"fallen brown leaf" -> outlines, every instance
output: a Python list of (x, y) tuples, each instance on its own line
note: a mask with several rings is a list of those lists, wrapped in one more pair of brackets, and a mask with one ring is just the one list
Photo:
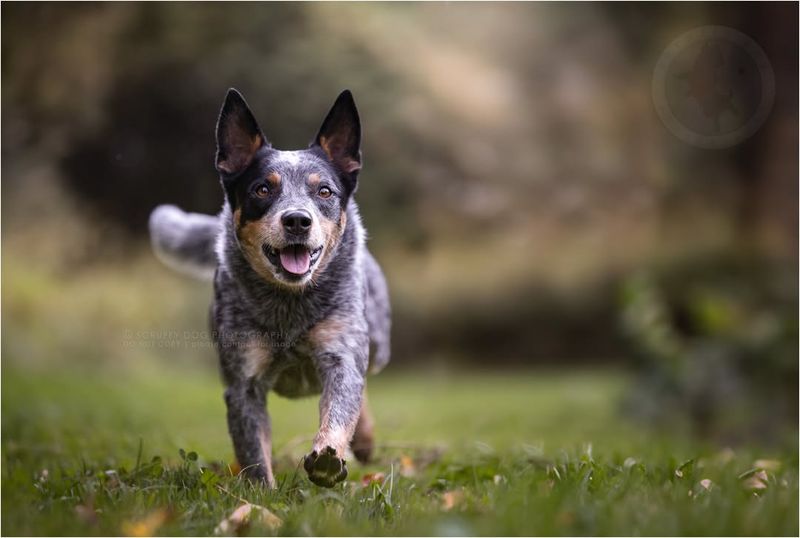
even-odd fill
[(85, 504), (80, 504), (75, 507), (75, 513), (79, 520), (86, 524), (93, 526), (97, 523), (97, 515), (93, 505), (93, 499), (88, 499)]
[(400, 475), (406, 477), (410, 477), (416, 474), (416, 467), (412, 458), (404, 454), (400, 456)]
[(464, 498), (464, 492), (460, 490), (454, 490), (443, 493), (442, 498), (442, 510), (449, 511), (456, 507), (462, 503)]
[(713, 482), (709, 479), (704, 479), (700, 481), (700, 486), (702, 487), (706, 490), (710, 490), (713, 486)]
[(765, 471), (759, 470), (746, 478), (743, 484), (746, 489), (755, 490), (762, 490), (767, 488), (768, 477)]
[(248, 503), (244, 503), (235, 510), (216, 527), (215, 534), (220, 535), (226, 535), (237, 534), (250, 524), (253, 523), (260, 525), (270, 530), (276, 530), (284, 523), (281, 519), (265, 507)]
[(230, 472), (232, 476), (238, 476), (241, 471), (241, 467), (238, 461), (233, 461), (228, 467)]
[(362, 486), (366, 487), (373, 483), (382, 484), (385, 479), (385, 474), (380, 472), (375, 473), (370, 473), (366, 474), (362, 477), (361, 482)]

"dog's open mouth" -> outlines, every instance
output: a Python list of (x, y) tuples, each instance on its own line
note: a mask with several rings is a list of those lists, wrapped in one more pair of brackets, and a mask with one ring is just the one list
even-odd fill
[(272, 264), (283, 269), (285, 273), (291, 276), (303, 276), (310, 272), (311, 268), (317, 261), (322, 250), (322, 246), (312, 250), (305, 245), (297, 244), (278, 249), (265, 245), (263, 248), (267, 257)]

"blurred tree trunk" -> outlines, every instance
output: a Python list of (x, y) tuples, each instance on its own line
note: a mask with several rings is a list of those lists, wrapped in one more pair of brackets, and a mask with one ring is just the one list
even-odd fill
[(779, 253), (796, 261), (798, 254), (798, 129), (798, 46), (798, 5), (792, 3), (780, 4), (774, 3), (748, 4), (742, 11), (741, 30), (755, 40), (764, 50), (774, 70), (776, 91), (773, 108), (764, 126), (751, 139), (737, 150), (736, 159), (744, 172), (745, 184), (742, 192), (740, 222), (742, 234), (758, 246), (772, 253)]

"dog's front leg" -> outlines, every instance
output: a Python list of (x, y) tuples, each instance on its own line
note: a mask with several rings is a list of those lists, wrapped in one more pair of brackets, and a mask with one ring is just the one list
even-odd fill
[(365, 368), (360, 365), (361, 358), (351, 353), (326, 353), (316, 356), (316, 363), (323, 390), (319, 405), (320, 413), (320, 426), (313, 443), (312, 452), (305, 457), (304, 466), (311, 481), (319, 486), (331, 487), (346, 478), (347, 470), (344, 455), (354, 432), (360, 413), (364, 383)]
[(265, 406), (266, 395), (263, 385), (256, 380), (251, 378), (232, 383), (225, 392), (225, 399), (227, 407), (227, 415), (229, 431), (234, 445), (235, 454), (244, 474), (251, 478), (264, 481), (270, 487), (274, 487), (275, 483), (271, 463), (271, 432), (270, 421)]

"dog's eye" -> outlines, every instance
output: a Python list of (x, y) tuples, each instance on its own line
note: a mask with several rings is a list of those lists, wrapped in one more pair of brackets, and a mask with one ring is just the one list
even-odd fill
[(255, 188), (254, 193), (257, 197), (264, 198), (268, 196), (270, 192), (270, 191), (267, 185), (261, 184)]
[(319, 189), (318, 194), (321, 198), (329, 198), (332, 194), (332, 192), (330, 188), (326, 187), (323, 187)]

